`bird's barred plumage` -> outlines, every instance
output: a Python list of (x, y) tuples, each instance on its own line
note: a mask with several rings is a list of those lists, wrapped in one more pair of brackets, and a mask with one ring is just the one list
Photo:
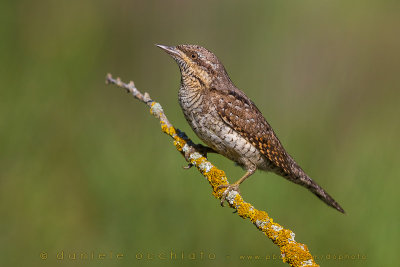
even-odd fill
[(218, 153), (236, 162), (248, 171), (239, 181), (234, 184), (236, 187), (257, 169), (272, 171), (288, 180), (307, 188), (326, 203), (339, 211), (344, 212), (338, 203), (323, 189), (308, 176), (285, 150), (271, 127), (254, 103), (240, 90), (232, 83), (222, 64), (213, 53), (202, 47), (193, 45), (182, 45), (174, 47), (159, 46), (177, 60), (182, 76), (179, 94), (179, 101), (186, 119), (196, 134), (208, 145)]
[(269, 124), (264, 118), (259, 110), (251, 100), (233, 90), (219, 89), (215, 88), (214, 90), (218, 90), (218, 93), (212, 93), (212, 101), (219, 115), (228, 126), (232, 128), (255, 147), (271, 162), (270, 166), (276, 171), (280, 173), (290, 174), (291, 166), (292, 162)]

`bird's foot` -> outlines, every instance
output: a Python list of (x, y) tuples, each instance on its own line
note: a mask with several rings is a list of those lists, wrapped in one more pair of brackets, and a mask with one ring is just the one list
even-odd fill
[(224, 203), (226, 199), (226, 198), (230, 192), (235, 191), (240, 194), (239, 183), (233, 183), (235, 184), (223, 185), (218, 186), (218, 189), (225, 188), (226, 188), (221, 198), (221, 202), (220, 203), (223, 208), (224, 204)]
[(188, 146), (188, 149), (187, 149), (183, 151), (183, 155), (186, 161), (189, 162), (187, 166), (183, 166), (183, 169), (187, 170), (194, 166), (190, 161), (190, 155), (194, 153), (195, 151), (196, 153), (196, 148), (195, 148), (192, 146)]
[(186, 170), (187, 170), (193, 167), (194, 165), (192, 163), (188, 163), (188, 165), (184, 166), (181, 167)]
[[(195, 152), (199, 152), (201, 154), (206, 158), (207, 158), (207, 153), (217, 153), (216, 151), (209, 147), (199, 144), (191, 144), (193, 145), (189, 146), (189, 149), (185, 150), (184, 155), (186, 161), (190, 162), (190, 155)], [(187, 170), (194, 166), (191, 162), (187, 166), (183, 166), (183, 169)]]

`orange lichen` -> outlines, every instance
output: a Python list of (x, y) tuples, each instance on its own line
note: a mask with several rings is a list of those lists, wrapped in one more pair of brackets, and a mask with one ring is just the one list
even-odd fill
[(254, 223), (256, 223), (258, 221), (267, 221), (268, 219), (272, 222), (272, 220), (271, 218), (270, 220), (268, 215), (265, 211), (255, 210), (254, 214), (253, 212), (253, 217), (250, 217), (251, 221)]
[(237, 209), (238, 213), (239, 216), (243, 218), (247, 218), (251, 216), (250, 215), (249, 213), (251, 205), (248, 203), (243, 202), (239, 204)]
[[(238, 192), (232, 191), (226, 198), (232, 208), (236, 209), (240, 217), (245, 218), (250, 218), (251, 222), (280, 248), (283, 261), (288, 263), (292, 266), (317, 266), (306, 245), (299, 243), (294, 240), (294, 233), (273, 222), (266, 212), (255, 209), (251, 204), (245, 202)], [(224, 171), (220, 170), (213, 165), (193, 147), (193, 152), (189, 154), (189, 145), (191, 142), (189, 139), (178, 136), (177, 131), (168, 121), (163, 111), (162, 107), (159, 103), (152, 101), (147, 93), (143, 95), (135, 88), (133, 82), (129, 84), (125, 84), (119, 79), (113, 79), (111, 74), (107, 74), (107, 83), (113, 83), (120, 87), (134, 91), (134, 97), (150, 106), (150, 113), (160, 120), (162, 131), (170, 136), (174, 139), (174, 144), (178, 151), (185, 155), (185, 158), (193, 164), (207, 179), (212, 187), (214, 196), (220, 199), (227, 188), (219, 188), (220, 185), (229, 185)], [(266, 151), (269, 156), (277, 154), (277, 151), (270, 151), (271, 141), (267, 141)]]
[(287, 262), (293, 266), (301, 266), (305, 265), (304, 263), (308, 261), (311, 265), (306, 265), (309, 266), (318, 266), (313, 260), (306, 246), (302, 244), (300, 246), (293, 243), (291, 243), (281, 248), (281, 252), (283, 256), (283, 262)]
[[(183, 148), (186, 144), (186, 141), (175, 134), (174, 139), (174, 144), (178, 151), (182, 152)], [(175, 129), (174, 130), (175, 132)]]
[(290, 239), (291, 239), (291, 231), (286, 229), (282, 229), (282, 230), (278, 232), (278, 236), (275, 241), (275, 243), (279, 246), (284, 246), (288, 244)]
[[(295, 241), (293, 232), (282, 227), (281, 225), (274, 223), (272, 218), (270, 218), (266, 212), (255, 209), (251, 204), (245, 202), (239, 194), (233, 194), (230, 199), (230, 206), (236, 209), (239, 216), (244, 219), (249, 218), (253, 224), (277, 245), (280, 249), (283, 261), (288, 263), (292, 266), (318, 266), (314, 261), (306, 246)], [(216, 198), (220, 199), (227, 188), (219, 188), (220, 185), (229, 185), (224, 171), (217, 168), (213, 165), (203, 156), (194, 149), (194, 152), (190, 154), (188, 159), (192, 165), (196, 166), (201, 173), (206, 177), (213, 189), (212, 193)], [(152, 103), (151, 113), (160, 119), (162, 131), (170, 136), (174, 138), (174, 144), (178, 151), (184, 153), (184, 147), (188, 145), (188, 141), (178, 136), (174, 127), (170, 126), (162, 120), (160, 114), (155, 114), (153, 108), (156, 103)], [(162, 111), (161, 106), (155, 106), (157, 112)]]

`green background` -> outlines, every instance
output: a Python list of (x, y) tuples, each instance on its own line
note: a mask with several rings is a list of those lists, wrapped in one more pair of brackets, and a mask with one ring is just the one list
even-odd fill
[[(398, 251), (399, 224), (399, 119), (400, 21), (398, 1), (210, 1), (83, 1), (59, 0), (55, 1), (3, 1), (0, 5), (0, 70), (1, 80), (0, 105), (0, 266), (146, 266), (209, 265), (214, 266), (285, 265), (279, 260), (265, 260), (279, 255), (279, 249), (249, 222), (241, 219), (228, 208), (221, 208), (217, 200), (211, 196), (211, 187), (195, 169), (183, 170), (185, 162), (144, 105), (114, 86), (104, 85), (105, 73), (110, 72), (126, 81), (134, 80), (139, 90), (149, 92), (152, 98), (161, 103), (171, 122), (198, 142), (181, 113), (177, 100), (180, 76), (175, 62), (153, 44), (170, 45), (192, 43), (202, 45), (214, 52), (221, 59), (232, 79), (258, 106), (275, 130), (285, 147), (298, 163), (342, 205), (348, 214), (343, 215), (328, 207), (306, 190), (273, 174), (258, 172), (241, 187), (244, 198), (258, 208), (265, 210), (279, 223), (295, 232), (297, 241), (307, 244), (312, 254), (332, 258), (316, 260), (323, 266), (382, 266), (393, 264)], [(242, 169), (218, 155), (210, 155), (209, 159), (226, 172), (232, 182), (244, 174)], [(93, 253), (113, 253), (113, 259), (95, 260), (68, 260), (68, 253)], [(178, 254), (178, 260), (158, 260), (157, 255), (163, 252), (169, 257), (171, 251)], [(364, 257), (357, 260), (337, 260), (334, 255)], [(260, 255), (261, 260), (240, 260), (241, 255)], [(188, 253), (196, 253), (197, 260), (188, 260)], [(64, 260), (56, 260), (56, 254), (65, 252)], [(46, 261), (39, 258), (42, 252), (49, 253)], [(115, 259), (116, 253), (124, 253), (123, 259)]]

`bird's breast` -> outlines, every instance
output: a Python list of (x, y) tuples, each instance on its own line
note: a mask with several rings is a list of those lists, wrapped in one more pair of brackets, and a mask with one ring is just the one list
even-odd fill
[(236, 131), (229, 126), (222, 120), (211, 101), (204, 95), (199, 92), (188, 92), (184, 89), (181, 88), (179, 95), (179, 101), (185, 117), (192, 129), (201, 140), (220, 154), (234, 161), (243, 166), (256, 166), (262, 169), (267, 169), (261, 167), (264, 163), (265, 159), (259, 151), (255, 147)]

